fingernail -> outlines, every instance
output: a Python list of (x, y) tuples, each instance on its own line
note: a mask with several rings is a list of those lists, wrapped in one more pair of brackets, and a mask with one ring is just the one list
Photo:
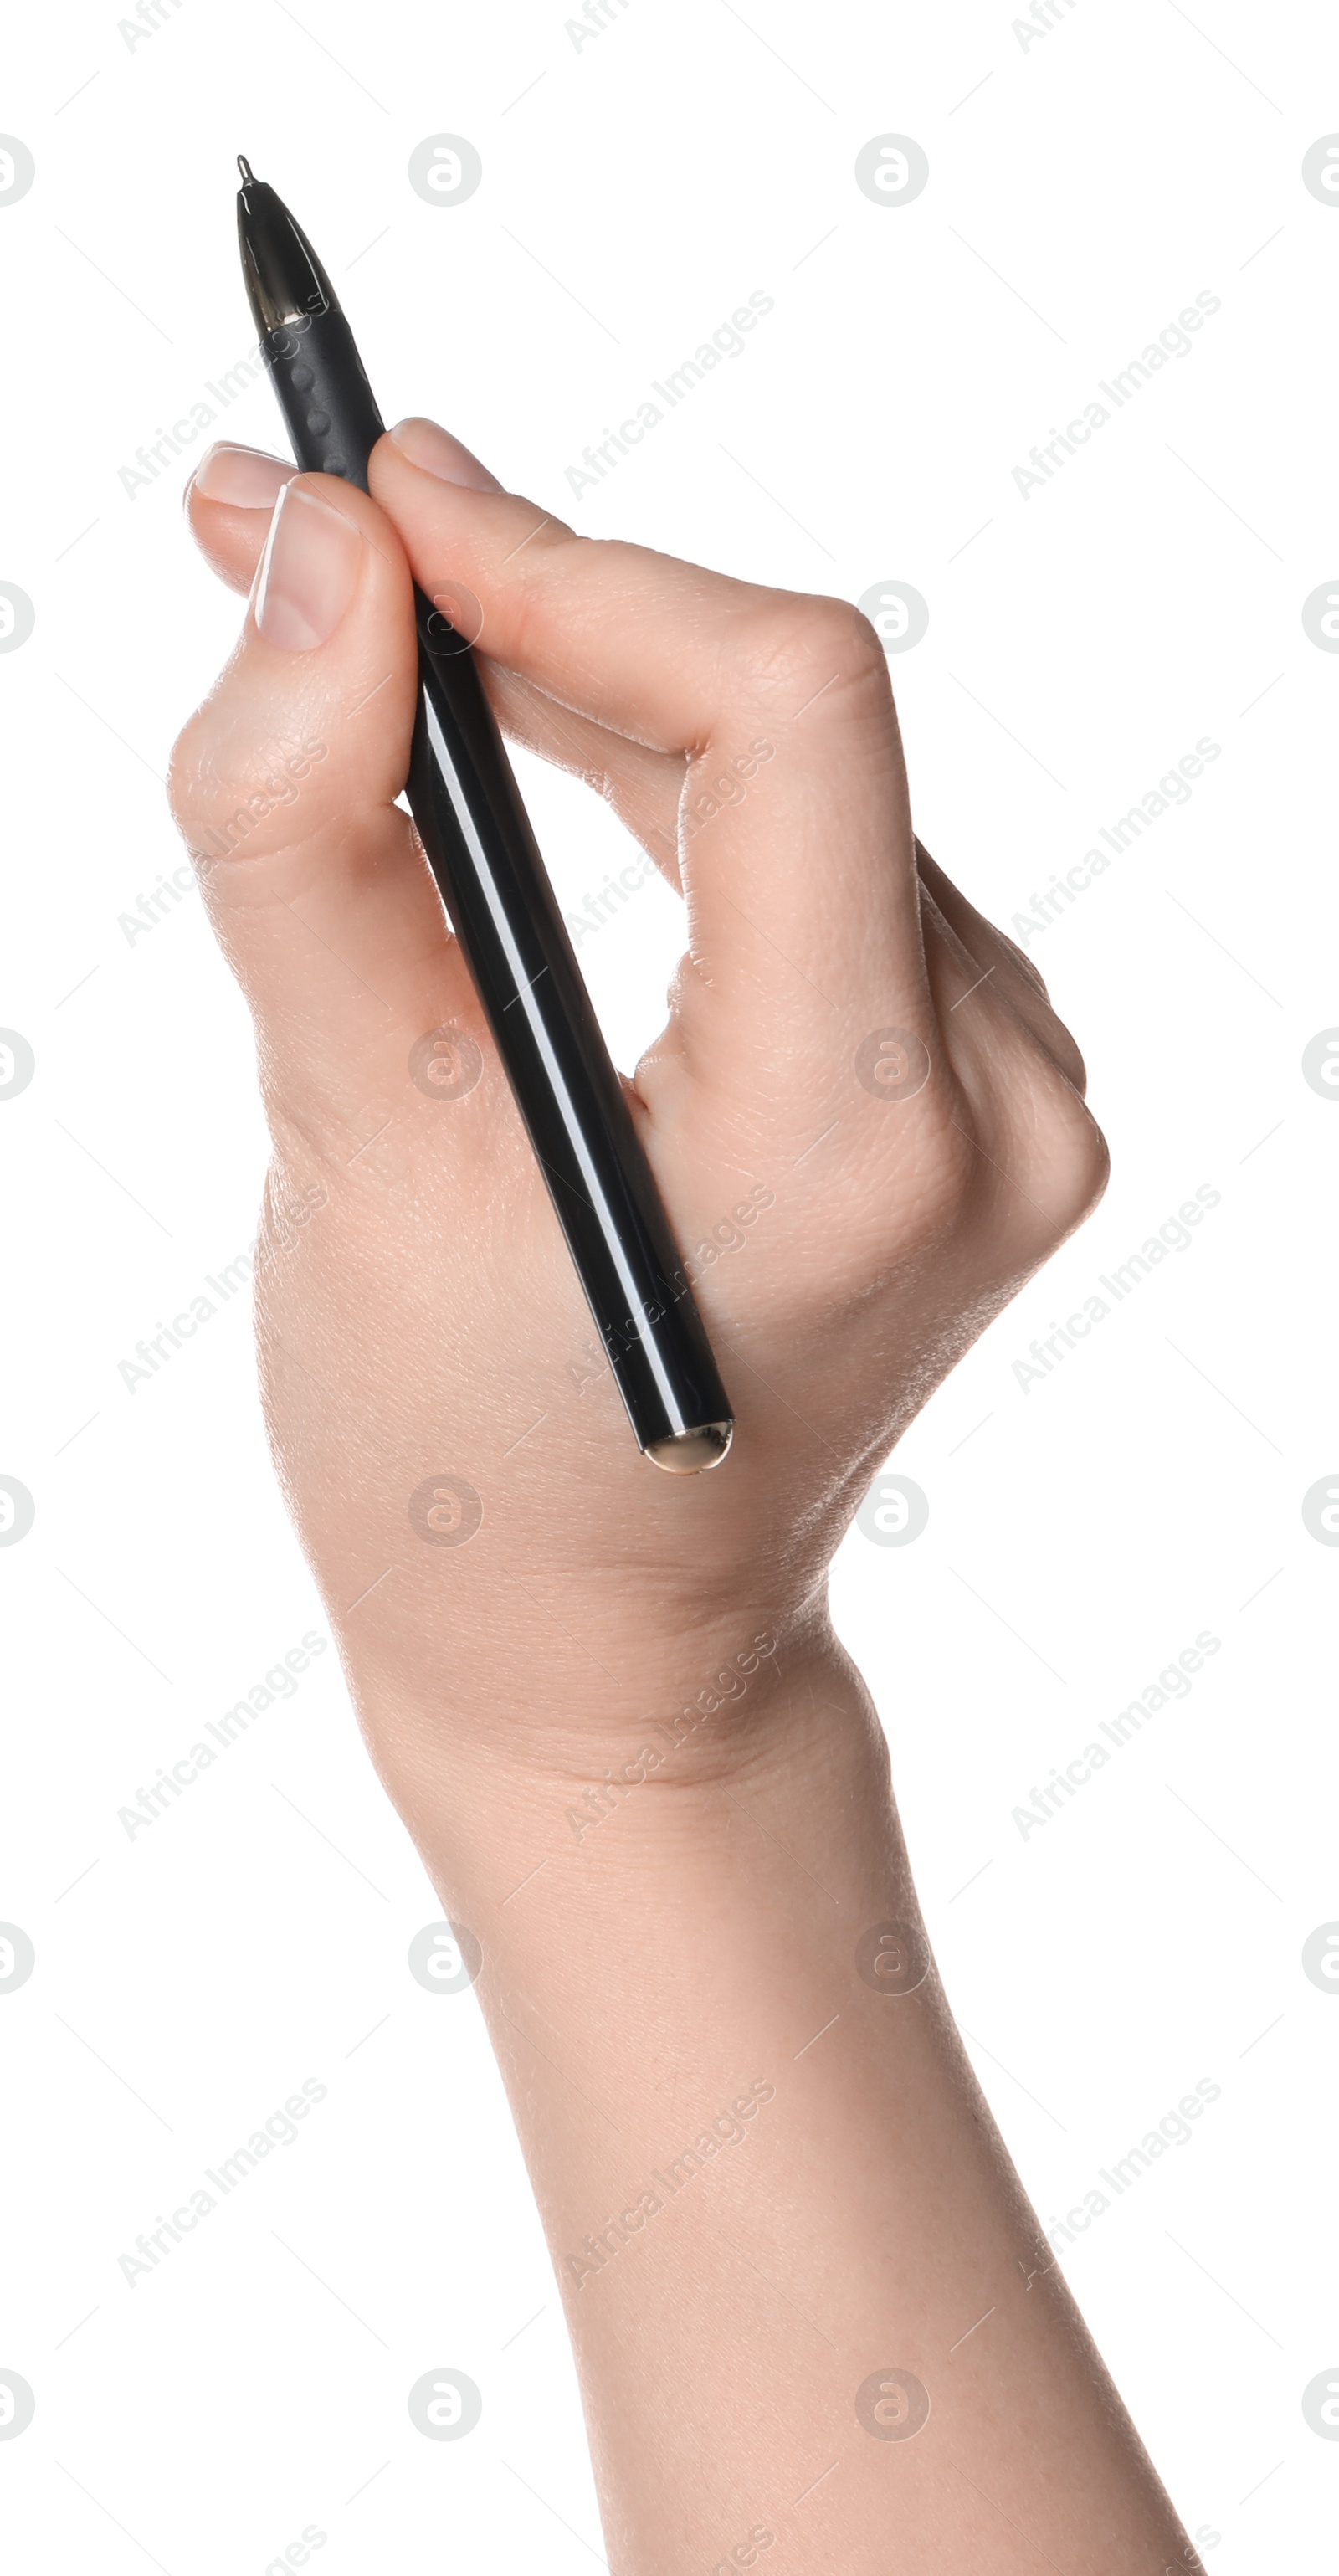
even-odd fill
[(330, 638), (351, 602), (359, 574), (362, 545), (361, 535), (350, 519), (292, 483), (286, 483), (277, 502), (258, 571), (255, 598), (255, 623), (266, 641), (286, 651), (309, 651)]
[(228, 442), (217, 442), (202, 459), (193, 478), (195, 490), (208, 499), (244, 508), (271, 509), (280, 491), (298, 469), (270, 455)]
[(427, 418), (412, 416), (395, 425), (388, 433), (410, 462), (442, 479), (480, 490), (499, 492), (506, 488), (458, 439)]

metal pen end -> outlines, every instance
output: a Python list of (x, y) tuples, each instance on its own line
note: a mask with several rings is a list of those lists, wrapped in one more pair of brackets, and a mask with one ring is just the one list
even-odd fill
[(253, 170), (245, 157), (239, 154), (236, 159), (244, 186), (251, 186), (256, 184)]
[(692, 1475), (712, 1468), (723, 1462), (731, 1446), (734, 1426), (732, 1421), (726, 1420), (686, 1430), (649, 1444), (643, 1454), (653, 1463), (666, 1472), (677, 1475)]

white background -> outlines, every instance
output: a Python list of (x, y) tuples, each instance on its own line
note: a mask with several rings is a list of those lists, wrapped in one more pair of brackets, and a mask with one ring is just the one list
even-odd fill
[[(9, 1232), (3, 1470), (35, 1496), (34, 1529), (0, 1558), (9, 1647), (0, 1915), (31, 1935), (36, 1972), (1, 2003), (10, 2271), (0, 2361), (36, 2391), (34, 2423), (0, 2452), (16, 2569), (257, 2576), (311, 2523), (323, 2570), (582, 2568), (603, 2556), (559, 2302), (475, 2003), (415, 1985), (405, 1949), (440, 1908), (357, 1743), (333, 1651), (154, 1826), (129, 1839), (117, 1811), (324, 1616), (270, 1480), (241, 1295), (133, 1394), (117, 1365), (252, 1239), (265, 1150), (246, 1018), (190, 894), (133, 942), (119, 920), (179, 860), (160, 788), (169, 742), (227, 653), (240, 613), (192, 552), (178, 503), (195, 448), (130, 496), (117, 473), (249, 348), (232, 219), (238, 149), (290, 199), (332, 269), (386, 415), (431, 411), (546, 508), (757, 579), (857, 597), (896, 578), (929, 601), (928, 635), (894, 663), (921, 837), (1004, 925), (1204, 735), (1222, 748), (1194, 790), (1030, 945), (1084, 1047), (1115, 1170), (1104, 1206), (934, 1398), (895, 1462), (931, 1499), (926, 1534), (902, 1551), (850, 1536), (834, 1570), (836, 1616), (881, 1703), (933, 1938), (983, 2082), (1044, 2222), (1070, 2207), (1202, 2077), (1222, 2098), (1065, 2253), (1066, 2269), (1161, 2471), (1216, 2576), (1313, 2563), (1339, 2456), (1302, 2418), (1302, 2389), (1339, 2359), (1339, 2322), (1322, 2272), (1335, 2123), (1325, 2084), (1339, 2004), (1302, 1974), (1303, 1939), (1338, 1912), (1322, 1624), (1339, 1559), (1303, 1527), (1301, 1496), (1339, 1465), (1331, 1374), (1335, 1104), (1302, 1080), (1304, 1044), (1337, 1021), (1331, 729), (1339, 662), (1304, 634), (1302, 601), (1339, 571), (1334, 323), (1339, 213), (1303, 188), (1302, 153), (1339, 122), (1339, 27), (1318, 8), (1080, 0), (1024, 46), (1008, 3), (812, 11), (789, 0), (633, 0), (578, 48), (558, 0), (469, 9), (185, 0), (131, 45), (113, 10), (70, 0), (14, 26), (0, 120), (36, 157), (36, 184), (0, 215), (7, 320), (3, 577), (35, 603), (31, 640), (2, 659), (9, 912), (0, 1014), (36, 1051), (32, 1084), (0, 1105)], [(623, 1064), (655, 1028), (676, 938), (674, 899), (651, 885), (580, 951)], [(116, 2258), (309, 2076), (328, 2094), (286, 2146), (132, 2290)], [(757, 288), (775, 311), (594, 493), (574, 501), (564, 470)], [(1221, 1651), (1066, 1810), (1024, 1838), (1011, 1812), (1203, 1629)], [(1024, 1394), (1012, 1364), (1203, 1184), (1222, 1202), (1081, 1347)], [(1222, 309), (1044, 488), (1023, 498), (1011, 472), (1204, 290)], [(629, 854), (582, 790), (522, 763), (541, 838), (569, 907)], [(485, 2411), (466, 2442), (425, 2442), (405, 2411), (410, 2383), (446, 2363), (479, 2382)], [(915, 204), (874, 205), (854, 184), (856, 151), (887, 130), (921, 142), (931, 178)], [(429, 206), (407, 184), (412, 147), (438, 131), (469, 137), (485, 174), (468, 204)], [(281, 444), (263, 376), (209, 433)]]

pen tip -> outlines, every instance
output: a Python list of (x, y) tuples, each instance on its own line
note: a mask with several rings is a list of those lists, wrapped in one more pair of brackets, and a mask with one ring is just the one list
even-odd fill
[(239, 154), (237, 160), (242, 179), (244, 185), (255, 185), (254, 174), (249, 163), (245, 157)]

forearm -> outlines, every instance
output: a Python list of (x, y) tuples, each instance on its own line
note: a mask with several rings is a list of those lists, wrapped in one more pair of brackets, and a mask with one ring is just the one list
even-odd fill
[(1101, 2576), (1161, 2571), (1186, 2543), (1071, 2303), (971, 2074), (928, 1953), (888, 1780), (885, 1743), (858, 1676), (822, 1626), (766, 1655), (750, 1636), (709, 1668), (743, 1683), (714, 1713), (686, 1714), (682, 1644), (639, 1671), (636, 1702), (588, 1732), (557, 1730), (518, 1765), (493, 1741), (441, 1756), (427, 1714), (371, 1723), (375, 1750), (453, 1920), (469, 1923), (484, 1950), (479, 1985), (565, 2298), (586, 2405), (615, 2576), (704, 2575), (765, 2529), (782, 2565), (883, 2576), (890, 2547), (984, 2576), (1052, 2561)]

